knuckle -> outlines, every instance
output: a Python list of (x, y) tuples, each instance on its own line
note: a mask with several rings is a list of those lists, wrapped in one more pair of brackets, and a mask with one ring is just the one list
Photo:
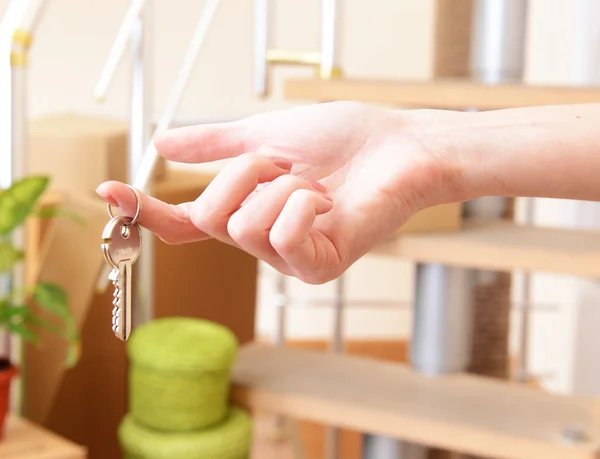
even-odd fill
[(248, 225), (246, 224), (247, 220), (242, 213), (238, 212), (231, 216), (227, 223), (227, 231), (231, 238), (238, 242), (247, 239), (251, 233)]
[(295, 203), (304, 203), (313, 201), (317, 196), (316, 192), (306, 189), (298, 189), (292, 193), (289, 199)]
[(235, 168), (246, 169), (256, 167), (261, 159), (256, 153), (242, 153), (239, 157), (235, 159), (233, 164)]
[(242, 246), (256, 243), (261, 237), (266, 239), (266, 232), (256, 225), (250, 217), (247, 212), (239, 211), (231, 216), (227, 223), (227, 231), (232, 239)]
[(209, 233), (214, 231), (218, 226), (218, 217), (214, 211), (207, 209), (205, 205), (197, 201), (192, 205), (189, 216), (190, 220), (194, 226), (202, 231)]
[(269, 234), (269, 241), (272, 246), (276, 251), (281, 252), (286, 252), (293, 248), (293, 243), (290, 239), (288, 235), (283, 232), (272, 229)]
[(272, 185), (285, 189), (294, 189), (302, 187), (308, 186), (306, 181), (299, 177), (292, 175), (286, 174), (275, 178), (272, 182)]

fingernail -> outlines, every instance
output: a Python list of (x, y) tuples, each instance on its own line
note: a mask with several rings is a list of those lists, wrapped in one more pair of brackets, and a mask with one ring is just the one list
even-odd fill
[(96, 189), (96, 193), (105, 201), (111, 205), (115, 207), (118, 207), (118, 204), (116, 200), (111, 196), (107, 194), (106, 194), (99, 189)]
[(283, 169), (290, 170), (292, 167), (293, 163), (290, 161), (286, 160), (282, 158), (274, 158), (272, 160), (275, 165)]
[(330, 201), (334, 201), (333, 200), (332, 196), (328, 193), (328, 190), (324, 185), (317, 181), (311, 181), (311, 186), (312, 184), (313, 189), (326, 199)]
[(319, 182), (317, 181), (311, 181), (310, 183), (315, 190), (322, 193), (326, 193), (328, 191), (326, 187)]

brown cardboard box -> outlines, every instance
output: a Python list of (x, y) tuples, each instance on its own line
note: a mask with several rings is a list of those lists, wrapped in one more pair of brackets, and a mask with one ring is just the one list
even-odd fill
[[(129, 122), (101, 117), (76, 114), (59, 114), (32, 120), (29, 126), (29, 148), (27, 158), (28, 173), (50, 175), (52, 189), (83, 191), (91, 193), (102, 182), (108, 180), (128, 181), (128, 146)], [(157, 165), (155, 178), (160, 179), (165, 175), (165, 161), (161, 158)]]
[(415, 215), (398, 230), (396, 234), (430, 232), (450, 232), (459, 231), (462, 227), (462, 203), (453, 203), (435, 206), (422, 210)]
[[(103, 202), (98, 198), (76, 197), (70, 192), (63, 201), (69, 207), (91, 217), (85, 228), (64, 219), (54, 221), (46, 228), (42, 241), (42, 253), (46, 255), (39, 269), (39, 279), (56, 281), (67, 288), (82, 336), (82, 357), (78, 365), (67, 372), (62, 365), (66, 347), (60, 339), (42, 332), (42, 345), (38, 347), (26, 345), (23, 392), (25, 399), (25, 417), (87, 448), (90, 459), (118, 459), (122, 457), (117, 439), (117, 427), (127, 410), (127, 371), (126, 344), (118, 340), (111, 331), (112, 289), (108, 289), (101, 294), (95, 293), (97, 275), (104, 262), (100, 248), (101, 229), (108, 219)], [(235, 248), (214, 240), (178, 246), (170, 246), (154, 238), (155, 248), (155, 317), (178, 315), (208, 319), (230, 327), (241, 344), (254, 339), (257, 260)], [(154, 195), (170, 204), (193, 200), (203, 191), (212, 177), (197, 173), (170, 171), (166, 177), (155, 184)]]

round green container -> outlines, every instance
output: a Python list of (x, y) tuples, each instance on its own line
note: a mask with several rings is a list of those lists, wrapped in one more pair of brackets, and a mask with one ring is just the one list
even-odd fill
[(132, 334), (127, 347), (130, 362), (129, 383), (130, 414), (138, 424), (157, 430), (176, 432), (199, 430), (223, 420), (227, 412), (230, 383), (230, 369), (237, 354), (237, 341), (234, 334), (228, 329), (215, 323), (195, 318), (169, 317), (151, 321), (136, 328)]
[(228, 412), (226, 418), (220, 423), (198, 432), (171, 433), (155, 431), (143, 427), (136, 423), (129, 414), (124, 418), (119, 427), (118, 436), (125, 459), (247, 459), (250, 454), (252, 435), (252, 425), (249, 414), (233, 406)]

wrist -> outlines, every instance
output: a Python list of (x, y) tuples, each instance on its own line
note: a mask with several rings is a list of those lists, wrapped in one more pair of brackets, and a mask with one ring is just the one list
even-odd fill
[(600, 158), (598, 154), (600, 142), (597, 127), (600, 122), (600, 104), (580, 104), (576, 105), (528, 107), (478, 112), (457, 112), (437, 110), (417, 110), (407, 113), (408, 124), (423, 151), (434, 157), (447, 184), (445, 201), (463, 202), (484, 196), (534, 197), (589, 200), (600, 201), (600, 188), (597, 184), (597, 177), (600, 172)]
[(428, 182), (429, 177), (435, 177), (434, 182), (440, 184), (439, 189), (436, 193), (434, 205), (447, 203), (467, 201), (485, 195), (477, 178), (481, 173), (477, 170), (481, 165), (481, 161), (476, 159), (477, 154), (469, 137), (470, 126), (472, 122), (472, 113), (466, 112), (429, 109), (403, 111), (406, 116), (408, 129), (416, 141), (426, 160), (428, 171), (425, 178), (426, 193), (430, 193), (431, 181)]

